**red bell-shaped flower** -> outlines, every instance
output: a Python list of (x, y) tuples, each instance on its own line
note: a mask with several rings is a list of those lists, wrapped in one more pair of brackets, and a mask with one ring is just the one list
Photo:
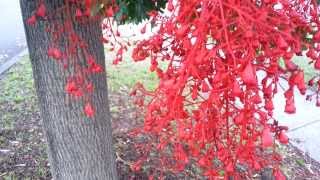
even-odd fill
[(285, 112), (289, 114), (294, 114), (296, 111), (295, 102), (294, 104), (294, 99), (292, 98), (287, 100), (286, 101)]
[(44, 18), (46, 14), (46, 8), (44, 4), (42, 3), (37, 10), (36, 13), (37, 16)]
[(262, 138), (261, 136), (262, 140), (262, 146), (266, 148), (267, 147), (269, 147), (273, 145), (273, 138), (272, 136), (269, 128), (265, 128), (262, 133)]
[(315, 69), (320, 70), (320, 59), (317, 59), (314, 64)]
[(288, 144), (289, 140), (288, 136), (287, 136), (283, 130), (282, 130), (279, 135), (279, 139), (280, 143), (284, 144)]
[(278, 169), (279, 170), (275, 170), (274, 173), (275, 180), (286, 180), (286, 178), (280, 170)]
[(92, 118), (94, 116), (95, 112), (94, 108), (92, 107), (91, 103), (87, 103), (84, 108), (84, 111), (86, 115), (88, 118)]
[(238, 82), (238, 81), (235, 80), (233, 83), (232, 91), (232, 95), (235, 96), (241, 96), (242, 92), (241, 88)]
[(251, 63), (248, 63), (245, 68), (241, 75), (242, 78), (245, 84), (251, 86), (255, 86), (257, 84), (256, 73), (256, 72)]

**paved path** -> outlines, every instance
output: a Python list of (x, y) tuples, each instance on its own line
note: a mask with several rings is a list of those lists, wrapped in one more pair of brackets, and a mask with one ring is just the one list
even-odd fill
[[(292, 115), (284, 113), (285, 101), (283, 95), (283, 91), (279, 91), (279, 94), (276, 95), (274, 103), (275, 107), (274, 115), (277, 120), (279, 120), (280, 124), (287, 125), (289, 129), (288, 135), (291, 140), (291, 143), (298, 148), (308, 154), (313, 158), (319, 162), (320, 162), (320, 107), (316, 107), (315, 101), (310, 102), (305, 100), (305, 97), (300, 95), (299, 91), (295, 91), (295, 102), (297, 110), (296, 114), (292, 114)], [(286, 84), (284, 81), (282, 84)], [(311, 93), (310, 91), (307, 93)]]
[(0, 70), (0, 79), (4, 76), (5, 76), (4, 72), (5, 72), (16, 63), (22, 59), (22, 55), (23, 56), (28, 54), (28, 49), (23, 50), (21, 53), (20, 53), (8, 60), (6, 60), (2, 65), (1, 63)]
[(23, 25), (22, 20), (19, 3), (19, 0), (0, 0), (0, 18), (1, 16), (0, 25), (0, 66), (8, 60), (20, 53), (22, 50), (26, 48), (25, 38)]

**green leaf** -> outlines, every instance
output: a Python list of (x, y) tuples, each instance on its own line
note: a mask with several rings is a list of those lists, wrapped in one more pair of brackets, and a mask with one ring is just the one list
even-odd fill
[[(148, 18), (148, 14), (147, 13), (153, 10), (162, 12), (162, 9), (165, 7), (167, 0), (156, 0), (156, 2), (155, 2), (148, 0), (117, 0), (120, 9), (118, 13), (116, 15), (116, 19), (121, 23), (131, 22), (138, 23), (147, 18)], [(122, 19), (123, 15), (124, 16), (128, 17), (124, 20)]]

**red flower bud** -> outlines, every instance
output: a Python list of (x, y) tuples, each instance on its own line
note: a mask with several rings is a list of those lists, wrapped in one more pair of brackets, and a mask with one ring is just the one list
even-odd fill
[(282, 130), (279, 135), (279, 139), (280, 143), (284, 144), (288, 144), (289, 140), (288, 136), (287, 136), (283, 130)]
[(95, 112), (94, 108), (92, 107), (91, 103), (87, 103), (84, 108), (84, 111), (86, 115), (88, 118), (92, 118), (94, 116)]
[(232, 91), (232, 95), (235, 96), (239, 96), (237, 97), (241, 96), (242, 92), (241, 88), (237, 80), (236, 79), (233, 83)]
[(33, 15), (27, 20), (27, 24), (30, 25), (34, 25), (35, 24), (37, 20), (35, 15)]
[(315, 61), (314, 66), (314, 68), (318, 70), (320, 70), (320, 58), (319, 58)]
[(41, 4), (37, 10), (36, 13), (37, 16), (44, 18), (46, 15), (46, 8), (44, 4), (42, 2)]
[(269, 99), (266, 99), (265, 102), (265, 109), (269, 111), (272, 111), (274, 108), (273, 101)]
[(106, 9), (106, 16), (109, 17), (113, 17), (114, 16), (114, 12), (112, 7), (110, 5), (110, 7)]
[(83, 15), (82, 11), (80, 10), (82, 9), (77, 8), (76, 11), (75, 17), (78, 19), (82, 17)]
[(270, 130), (267, 126), (263, 131), (262, 134), (261, 139), (262, 137), (262, 146), (266, 148), (267, 147), (269, 147), (273, 145), (273, 138), (271, 134)]
[(144, 25), (142, 29), (140, 31), (141, 34), (145, 34), (146, 32), (146, 25)]
[(283, 174), (279, 169), (278, 169), (274, 171), (274, 174), (275, 180), (286, 180), (286, 178)]
[(168, 2), (168, 6), (167, 7), (169, 11), (173, 11), (174, 10), (173, 1), (174, 0), (169, 0)]
[(294, 103), (294, 99), (292, 98), (287, 100), (286, 101), (285, 112), (289, 114), (294, 114), (296, 112), (296, 108)]
[(252, 66), (252, 64), (250, 63), (248, 63), (245, 68), (241, 75), (243, 80), (245, 84), (251, 86), (255, 86), (257, 84), (256, 73), (256, 72)]

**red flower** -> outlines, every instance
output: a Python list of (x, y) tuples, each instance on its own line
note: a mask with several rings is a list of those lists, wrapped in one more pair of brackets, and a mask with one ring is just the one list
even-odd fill
[(318, 70), (320, 70), (320, 58), (317, 58), (314, 64), (314, 68)]
[(242, 92), (241, 88), (237, 80), (236, 79), (233, 83), (232, 91), (232, 95), (235, 96), (239, 96), (237, 97), (241, 96)]
[(141, 30), (140, 29), (141, 34), (145, 34), (146, 30), (146, 26), (145, 24)]
[(286, 50), (288, 47), (288, 45), (286, 41), (280, 36), (278, 39), (277, 44), (280, 48)]
[(101, 65), (97, 64), (93, 64), (93, 65), (89, 67), (90, 71), (94, 73), (99, 73), (103, 72), (103, 69)]
[(48, 54), (49, 58), (50, 56), (57, 60), (60, 60), (62, 58), (62, 54), (60, 50), (56, 48), (49, 48), (48, 50)]
[(30, 25), (34, 25), (35, 24), (37, 20), (35, 15), (32, 15), (31, 17), (27, 19), (27, 24)]
[(252, 66), (252, 64), (250, 63), (248, 63), (245, 68), (241, 75), (243, 80), (246, 85), (251, 86), (255, 86), (257, 84), (256, 73), (256, 72)]
[(202, 92), (208, 92), (210, 90), (209, 86), (206, 81), (203, 81), (202, 84), (202, 88), (201, 86)]
[(280, 143), (284, 144), (288, 144), (289, 140), (289, 139), (283, 130), (282, 130), (279, 135), (279, 139)]
[(85, 5), (87, 9), (90, 9), (91, 7), (92, 0), (85, 0)]
[(265, 102), (265, 109), (269, 111), (272, 111), (274, 108), (273, 101), (270, 99), (266, 99)]
[(94, 117), (95, 111), (91, 104), (92, 103), (86, 103), (84, 109), (85, 115), (89, 118), (90, 118)]
[(66, 85), (65, 87), (65, 91), (70, 94), (73, 94), (76, 90), (77, 92), (78, 88), (75, 82), (74, 81), (69, 81)]
[(109, 17), (113, 17), (114, 16), (114, 12), (112, 6), (110, 6), (110, 7), (106, 9), (106, 16)]
[(168, 2), (168, 6), (167, 7), (169, 11), (173, 11), (174, 10), (173, 1), (174, 0), (169, 0)]
[(194, 101), (198, 96), (198, 91), (197, 86), (194, 86), (192, 89), (192, 96), (191, 96)]
[(134, 49), (132, 55), (133, 60), (136, 61), (141, 61), (146, 59), (149, 55), (149, 53), (145, 50), (143, 50), (140, 46), (140, 48), (138, 47)]
[(287, 179), (279, 169), (273, 171), (275, 172), (273, 173), (275, 178), (275, 180), (286, 180)]
[(75, 17), (78, 19), (82, 17), (83, 15), (82, 11), (80, 10), (82, 9), (77, 8), (76, 11)]
[(262, 133), (262, 138), (261, 136), (262, 140), (262, 146), (266, 148), (267, 147), (269, 147), (273, 145), (273, 138), (271, 134), (270, 130), (267, 126), (266, 129), (265, 127)]
[(36, 12), (36, 15), (43, 18), (46, 16), (46, 6), (42, 3), (41, 3)]
[(292, 98), (287, 100), (286, 101), (285, 112), (289, 114), (294, 114), (296, 112), (296, 108), (294, 103), (294, 99)]

